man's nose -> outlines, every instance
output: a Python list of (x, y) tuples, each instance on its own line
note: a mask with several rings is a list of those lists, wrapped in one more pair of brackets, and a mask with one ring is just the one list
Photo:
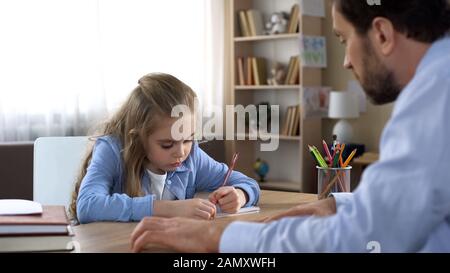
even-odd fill
[(347, 58), (347, 53), (344, 58), (344, 60), (343, 67), (347, 69), (352, 69), (352, 65), (348, 57)]

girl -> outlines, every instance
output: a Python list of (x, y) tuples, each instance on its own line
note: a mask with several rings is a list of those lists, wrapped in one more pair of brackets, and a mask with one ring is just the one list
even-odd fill
[[(223, 212), (236, 212), (239, 208), (256, 204), (259, 198), (259, 187), (255, 180), (233, 170), (226, 187), (220, 187), (228, 169), (225, 164), (217, 162), (207, 155), (193, 140), (195, 126), (191, 126), (195, 120), (194, 114), (175, 118), (171, 117), (172, 108), (178, 105), (186, 105), (194, 113), (195, 94), (189, 87), (173, 76), (165, 74), (150, 74), (141, 78), (125, 103), (113, 117), (107, 122), (85, 160), (73, 193), (70, 210), (74, 220), (84, 223), (99, 221), (138, 221), (147, 216), (155, 216), (172, 217), (176, 216), (209, 219), (215, 216), (216, 203)], [(172, 137), (171, 128), (176, 121), (189, 131), (184, 139), (177, 140)], [(195, 193), (202, 191), (212, 192), (208, 199), (193, 198)]]

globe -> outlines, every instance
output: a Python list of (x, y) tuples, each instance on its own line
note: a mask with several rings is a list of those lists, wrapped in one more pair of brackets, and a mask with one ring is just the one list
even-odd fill
[(253, 163), (253, 168), (255, 172), (259, 177), (259, 182), (265, 182), (265, 177), (267, 174), (269, 170), (269, 166), (267, 162), (258, 158), (254, 164)]

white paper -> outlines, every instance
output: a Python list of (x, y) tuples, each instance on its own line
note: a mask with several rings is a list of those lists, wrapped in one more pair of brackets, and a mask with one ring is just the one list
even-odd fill
[(303, 15), (306, 15), (320, 17), (325, 17), (325, 11), (324, 0), (302, 0), (300, 1), (301, 7), (301, 11)]
[(356, 80), (352, 80), (348, 82), (347, 90), (350, 92), (355, 93), (358, 99), (359, 103), (359, 111), (362, 113), (366, 112), (367, 108), (367, 96), (364, 91), (359, 82), (355, 81)]
[(28, 200), (16, 199), (1, 199), (0, 202), (0, 215), (18, 215), (37, 214), (41, 214), (43, 211), (42, 206), (40, 203)]
[(258, 213), (260, 210), (260, 208), (256, 206), (252, 206), (248, 207), (244, 207), (240, 209), (239, 210), (238, 212), (234, 213), (222, 213), (224, 212), (217, 213), (216, 218), (220, 218), (230, 216), (244, 214), (254, 213)]
[[(240, 209), (239, 210), (238, 212), (234, 213), (227, 213), (221, 212), (220, 207), (217, 203), (216, 205), (216, 209), (217, 213), (215, 217), (216, 218), (220, 218), (230, 216), (238, 215), (243, 214), (254, 213), (258, 213), (260, 210), (260, 208), (256, 206), (244, 207)], [(196, 194), (195, 192), (194, 198), (208, 199), (209, 194), (211, 194), (211, 192), (197, 192)]]

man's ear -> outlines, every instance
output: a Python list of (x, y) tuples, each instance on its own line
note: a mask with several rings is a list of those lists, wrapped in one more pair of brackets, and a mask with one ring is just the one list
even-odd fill
[(391, 21), (383, 17), (375, 17), (372, 22), (372, 41), (374, 45), (382, 55), (387, 56), (391, 54), (396, 44), (395, 29)]

